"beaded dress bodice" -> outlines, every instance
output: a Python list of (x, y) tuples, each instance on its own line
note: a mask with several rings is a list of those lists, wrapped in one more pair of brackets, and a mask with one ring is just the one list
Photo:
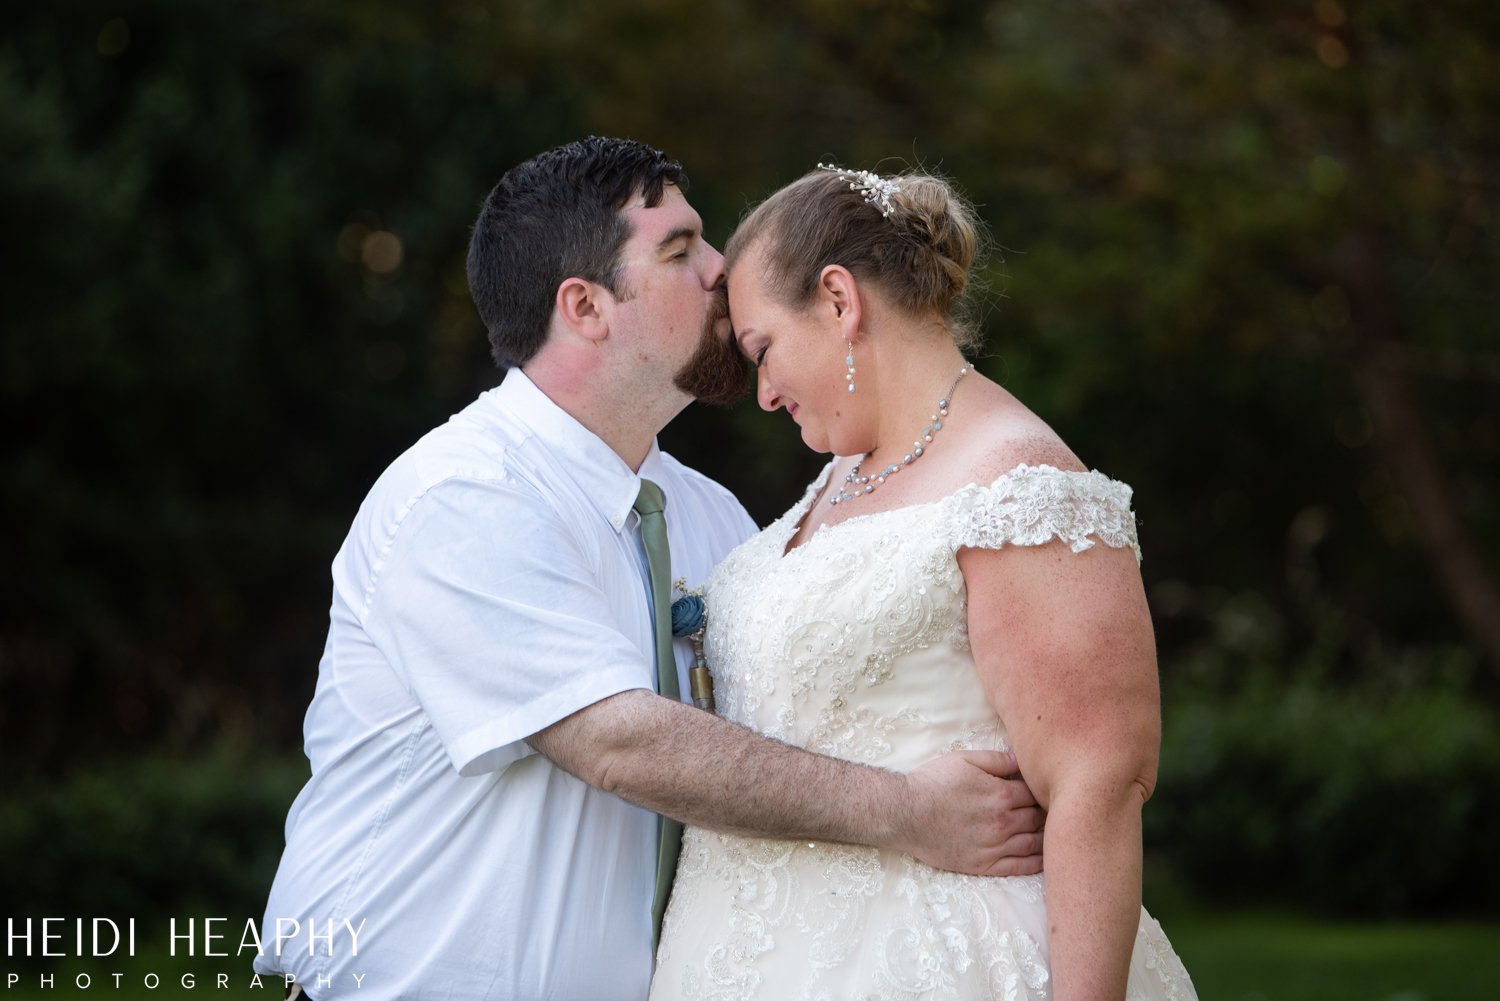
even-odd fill
[[(708, 621), (705, 642), (720, 714), (764, 734), (824, 754), (905, 772), (948, 750), (1008, 748), (1003, 718), (990, 706), (969, 651), (964, 582), (956, 560), (959, 549), (1066, 542), (1076, 553), (1097, 543), (1137, 548), (1130, 488), (1097, 472), (1076, 473), (1022, 465), (987, 486), (970, 485), (937, 502), (852, 517), (822, 528), (790, 553), (784, 550), (831, 469), (830, 465), (797, 506), (730, 554), (707, 581)], [(721, 835), (691, 827), (686, 835), (658, 961), (652, 999), (822, 999), (1049, 998), (1043, 877), (978, 878), (937, 871), (905, 855), (864, 847)], [(1192, 987), (1155, 922), (1143, 913), (1131, 998), (1193, 998)]]

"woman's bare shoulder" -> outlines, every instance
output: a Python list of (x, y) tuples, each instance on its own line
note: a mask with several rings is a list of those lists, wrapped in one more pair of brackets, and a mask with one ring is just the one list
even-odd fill
[(1048, 424), (1006, 390), (989, 382), (983, 394), (978, 394), (970, 418), (971, 423), (962, 436), (962, 461), (970, 470), (975, 483), (989, 483), (1022, 465), (1051, 466), (1064, 471), (1087, 471), (1087, 467)]

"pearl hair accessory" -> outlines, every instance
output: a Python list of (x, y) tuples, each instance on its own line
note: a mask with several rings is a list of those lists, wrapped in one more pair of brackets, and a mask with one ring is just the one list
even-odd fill
[(850, 190), (858, 192), (867, 203), (878, 210), (885, 217), (889, 219), (895, 209), (891, 196), (900, 192), (900, 188), (894, 181), (886, 179), (871, 171), (866, 170), (852, 171), (829, 164), (817, 163), (818, 169), (833, 172), (843, 180), (847, 181)]
[(845, 338), (848, 351), (845, 361), (847, 368), (846, 380), (848, 384), (847, 391), (852, 394), (855, 392), (855, 385), (854, 378), (856, 370), (854, 363), (852, 344), (847, 337)]
[(936, 432), (942, 429), (944, 420), (948, 415), (951, 398), (958, 383), (971, 369), (966, 363), (959, 371), (948, 391), (938, 402), (936, 413), (931, 416), (929, 425), (921, 432), (920, 439), (914, 442), (912, 450), (905, 454), (899, 463), (892, 463), (876, 474), (860, 476), (860, 467), (871, 453), (867, 452), (849, 471), (842, 486), (829, 500), (830, 505), (837, 505), (871, 493), (891, 476), (914, 462), (925, 453), (925, 445), (931, 443)]

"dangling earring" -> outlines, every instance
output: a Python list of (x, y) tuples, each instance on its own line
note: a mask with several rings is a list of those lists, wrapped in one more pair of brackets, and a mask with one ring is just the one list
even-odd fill
[(845, 361), (847, 368), (847, 372), (846, 379), (848, 384), (847, 391), (851, 394), (855, 392), (855, 369), (852, 344), (847, 337), (845, 338), (848, 351)]

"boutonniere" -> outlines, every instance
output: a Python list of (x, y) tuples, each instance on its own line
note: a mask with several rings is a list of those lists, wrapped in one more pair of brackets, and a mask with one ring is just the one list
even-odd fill
[(701, 588), (688, 590), (685, 578), (678, 578), (674, 583), (674, 588), (682, 595), (672, 603), (671, 610), (672, 633), (674, 637), (687, 637), (691, 643), (695, 659), (695, 666), (689, 670), (690, 689), (693, 705), (712, 714), (715, 710), (712, 678), (707, 665), (703, 647), (703, 639), (706, 626), (706, 608)]

